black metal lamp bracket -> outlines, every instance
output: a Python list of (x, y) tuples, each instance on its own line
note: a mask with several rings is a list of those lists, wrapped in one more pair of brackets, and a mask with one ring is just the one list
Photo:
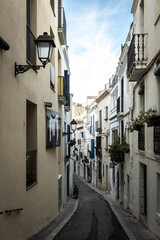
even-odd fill
[(17, 65), (15, 62), (15, 78), (18, 74), (22, 73), (21, 74), (27, 71), (32, 68), (32, 69), (36, 71), (40, 69), (41, 67), (45, 68), (44, 67), (43, 65)]

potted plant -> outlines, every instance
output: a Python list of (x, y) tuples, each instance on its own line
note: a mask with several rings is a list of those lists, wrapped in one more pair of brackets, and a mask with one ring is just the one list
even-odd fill
[(155, 117), (155, 112), (151, 109), (146, 110), (148, 111), (140, 111), (140, 113), (137, 118), (133, 119), (133, 117), (129, 123), (128, 121), (128, 128), (132, 133), (135, 130), (140, 131), (142, 126), (144, 126), (144, 125), (146, 122), (148, 127), (150, 123), (150, 121), (153, 117), (154, 115)]
[(129, 144), (126, 143), (125, 139), (122, 139), (121, 143), (119, 138), (114, 142), (113, 142), (109, 149), (109, 154), (111, 158), (111, 161), (115, 163), (119, 163), (124, 162), (124, 154), (129, 152), (130, 148), (129, 150)]
[(76, 143), (75, 138), (73, 139), (71, 139), (69, 143), (70, 146), (74, 146)]

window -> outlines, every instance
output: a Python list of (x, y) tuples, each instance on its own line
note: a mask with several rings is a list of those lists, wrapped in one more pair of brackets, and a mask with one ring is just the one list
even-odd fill
[(118, 136), (118, 130), (116, 129), (112, 129), (112, 143), (113, 143), (117, 140)]
[(154, 126), (154, 153), (158, 155), (160, 155), (160, 126), (156, 126), (155, 128)]
[(50, 4), (54, 15), (55, 17), (55, 5), (54, 1), (56, 0), (50, 0)]
[(116, 107), (117, 103), (118, 93), (118, 88), (116, 88), (112, 94), (111, 97), (111, 105), (112, 109)]
[(55, 82), (54, 84), (55, 78), (55, 72), (54, 68), (52, 64), (50, 64), (50, 86), (53, 91), (54, 89), (54, 88)]
[(37, 105), (29, 101), (27, 101), (26, 106), (26, 145), (27, 143), (26, 150), (26, 187), (28, 187), (37, 182)]
[(100, 181), (102, 178), (102, 165), (101, 161), (98, 161), (98, 177)]
[(124, 134), (124, 123), (122, 119), (121, 124), (121, 138), (123, 138)]
[(121, 112), (125, 111), (124, 110), (124, 81), (122, 77), (121, 84)]
[(160, 216), (160, 193), (159, 189), (160, 183), (160, 175), (158, 172), (157, 174), (157, 213), (159, 213), (159, 218)]
[(102, 153), (101, 144), (101, 137), (96, 137), (96, 156), (98, 157), (102, 157)]
[(160, 0), (156, 0), (154, 1), (155, 3), (155, 12), (154, 10), (155, 14), (155, 26), (160, 18)]
[(108, 120), (108, 105), (105, 109), (105, 120)]
[(95, 116), (93, 114), (93, 134), (95, 131)]
[(106, 146), (105, 144), (106, 148), (105, 146), (106, 150), (108, 150), (108, 136), (106, 136)]
[(94, 157), (94, 139), (91, 139), (91, 147), (90, 158), (93, 159)]
[(142, 126), (140, 130), (139, 132), (138, 130), (138, 149), (144, 151), (145, 149), (145, 126)]
[(112, 172), (112, 176), (113, 184), (115, 184), (115, 167), (114, 165)]
[(35, 37), (33, 33), (36, 29), (36, 11), (36, 1), (32, 0), (27, 0), (27, 20), (26, 18), (27, 26), (27, 34), (26, 32), (27, 38), (27, 59), (28, 63), (32, 65), (36, 65), (36, 45), (34, 41), (35, 39)]
[(99, 113), (99, 128), (102, 129), (102, 110), (100, 110)]

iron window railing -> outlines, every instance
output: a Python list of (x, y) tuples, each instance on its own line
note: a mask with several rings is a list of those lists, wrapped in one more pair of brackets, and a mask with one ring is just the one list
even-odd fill
[(144, 151), (145, 149), (145, 126), (142, 126), (138, 132), (138, 149)]
[(26, 29), (27, 33), (27, 61), (32, 65), (36, 65), (36, 45), (34, 41), (35, 39), (35, 37), (31, 30), (29, 26), (27, 24), (27, 31)]
[(160, 155), (160, 126), (156, 126), (155, 128), (154, 126), (154, 153), (158, 155)]
[(130, 70), (133, 66), (135, 62), (140, 62), (145, 61), (147, 60), (146, 55), (145, 47), (146, 43), (146, 34), (134, 34), (132, 38), (132, 40), (128, 51), (127, 58), (128, 56), (127, 65), (127, 71), (129, 72)]

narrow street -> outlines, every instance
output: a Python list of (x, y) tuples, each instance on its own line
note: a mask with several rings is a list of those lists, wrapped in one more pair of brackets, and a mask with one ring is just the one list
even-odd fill
[(80, 185), (79, 205), (77, 211), (65, 226), (54, 239), (55, 240), (93, 240), (127, 240), (128, 238), (114, 215), (111, 210), (108, 203), (105, 200), (105, 199), (93, 190), (91, 189), (82, 181), (75, 175), (75, 179), (76, 184)]

